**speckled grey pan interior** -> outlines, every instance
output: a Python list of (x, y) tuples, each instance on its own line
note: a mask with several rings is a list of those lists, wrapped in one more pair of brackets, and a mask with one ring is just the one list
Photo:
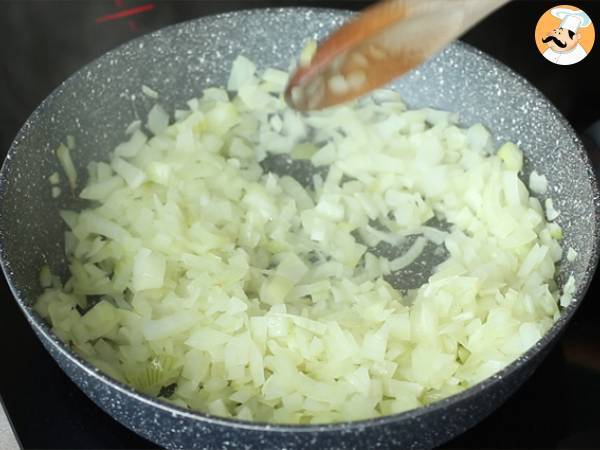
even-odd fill
[(61, 343), (29, 307), (39, 293), (37, 273), (46, 260), (54, 270), (65, 270), (62, 247), (63, 225), (56, 211), (61, 208), (73, 208), (83, 205), (68, 195), (52, 200), (46, 176), (59, 168), (52, 150), (70, 133), (79, 142), (74, 157), (81, 174), (89, 161), (103, 158), (124, 136), (124, 126), (137, 117), (144, 117), (152, 102), (139, 93), (143, 83), (161, 92), (161, 102), (168, 107), (184, 106), (186, 100), (200, 93), (203, 87), (224, 83), (234, 57), (242, 53), (261, 65), (285, 68), (307, 38), (320, 38), (350, 15), (346, 12), (308, 9), (242, 11), (183, 23), (137, 39), (101, 57), (68, 79), (37, 108), (15, 139), (0, 175), (0, 252), (3, 268), (16, 298), (41, 341), (64, 370), (88, 396), (123, 425), (168, 448), (246, 448), (329, 449), (420, 448), (438, 445), (477, 423), (497, 407), (530, 375), (555, 341), (581, 301), (596, 266), (598, 234), (598, 191), (586, 153), (572, 129), (549, 102), (523, 79), (494, 60), (463, 44), (456, 44), (395, 84), (410, 106), (430, 106), (459, 112), (464, 125), (480, 121), (491, 129), (499, 142), (509, 138), (522, 146), (527, 158), (525, 175), (533, 168), (547, 175), (565, 236), (565, 245), (573, 247), (579, 255), (575, 262), (560, 265), (560, 280), (574, 272), (578, 286), (576, 299), (543, 339), (524, 356), (493, 377), (460, 394), (408, 413), (371, 420), (324, 426), (286, 426), (246, 423), (189, 412), (140, 394), (96, 371)]

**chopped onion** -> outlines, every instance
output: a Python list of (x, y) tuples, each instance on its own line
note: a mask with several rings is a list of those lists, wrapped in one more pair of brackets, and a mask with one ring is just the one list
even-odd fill
[(159, 96), (158, 92), (145, 85), (142, 85), (142, 91), (144, 94), (145, 95), (150, 98), (157, 99)]
[(405, 254), (391, 261), (389, 266), (391, 271), (397, 271), (403, 269), (411, 264), (420, 256), (424, 249), (427, 244), (427, 240), (423, 237), (418, 237), (412, 245)]
[[(409, 410), (459, 392), (505, 367), (542, 337), (575, 294), (575, 279), (571, 276), (561, 291), (555, 284), (555, 264), (562, 258), (560, 225), (547, 222), (558, 216), (549, 198), (544, 209), (519, 177), (524, 155), (514, 143), (504, 143), (495, 154), (491, 134), (481, 124), (460, 128), (455, 114), (430, 109), (408, 110), (395, 92), (381, 91), (357, 102), (304, 116), (287, 109), (281, 96), (288, 74), (268, 68), (260, 77), (253, 62), (241, 56), (234, 63), (226, 88), (209, 88), (174, 114), (175, 122), (158, 104), (150, 110), (146, 127), (153, 135), (146, 136), (135, 122), (127, 128), (128, 140), (118, 145), (105, 161), (90, 163), (88, 180), (78, 196), (91, 202), (82, 211), (59, 211), (66, 225), (65, 250), (71, 276), (64, 284), (44, 265), (39, 278), (44, 291), (34, 309), (51, 323), (54, 332), (90, 362), (113, 377), (151, 395), (161, 395), (173, 403), (215, 415), (266, 422), (319, 423), (353, 420)], [(446, 258), (421, 287), (397, 291), (387, 277), (398, 270), (421, 271), (424, 248)], [(66, 146), (56, 151), (73, 189), (77, 177)], [(260, 165), (270, 153), (285, 160), (283, 174), (269, 173)], [(312, 177), (293, 178), (296, 163), (314, 169)], [(409, 235), (415, 240), (402, 255), (389, 248), (406, 244)], [(360, 81), (358, 76), (333, 83), (345, 88)], [(531, 175), (530, 188), (541, 191), (541, 176)], [(570, 248), (566, 259), (572, 261), (577, 254)], [(443, 231), (431, 224), (445, 223)]]
[(548, 183), (547, 178), (543, 175), (538, 174), (535, 170), (531, 172), (529, 179), (529, 186), (531, 190), (535, 193), (540, 194), (545, 194), (548, 188)]
[(508, 170), (512, 170), (518, 172), (522, 169), (523, 163), (523, 157), (522, 153), (518, 147), (514, 144), (510, 142), (507, 142), (498, 150), (497, 154), (500, 159), (504, 162), (505, 166)]
[(53, 185), (59, 184), (60, 180), (60, 176), (58, 172), (53, 172), (48, 178), (49, 182)]
[(70, 188), (74, 191), (76, 186), (77, 180), (77, 173), (75, 167), (71, 158), (70, 151), (68, 147), (62, 144), (60, 144), (56, 151), (57, 158), (63, 169), (68, 180)]
[(568, 279), (563, 288), (563, 293), (560, 298), (560, 304), (562, 307), (566, 307), (570, 304), (573, 299), (573, 296), (576, 290), (574, 275), (570, 275)]
[(571, 247), (569, 247), (567, 251), (567, 260), (570, 262), (572, 262), (576, 260), (578, 253)]
[(47, 265), (43, 265), (40, 271), (40, 286), (43, 288), (49, 288), (52, 284), (52, 277), (49, 266)]
[(165, 111), (160, 105), (155, 104), (148, 114), (146, 126), (152, 133), (156, 135), (162, 133), (167, 127), (169, 123), (169, 115)]
[(131, 136), (129, 141), (120, 144), (116, 147), (114, 151), (115, 155), (128, 158), (135, 157), (142, 148), (145, 143), (146, 143), (147, 139), (145, 135), (138, 129), (136, 129), (131, 132)]
[(133, 165), (122, 159), (118, 157), (115, 157), (111, 164), (112, 169), (126, 181), (129, 186), (133, 189), (137, 188), (143, 183), (146, 178), (145, 173)]
[(239, 91), (240, 88), (245, 85), (253, 85), (255, 79), (254, 75), (256, 71), (256, 65), (248, 59), (242, 56), (238, 56), (234, 62), (230, 76), (227, 85), (227, 91)]
[(163, 286), (166, 264), (165, 258), (161, 255), (142, 247), (138, 252), (133, 262), (133, 266), (131, 287), (134, 292), (137, 292), (148, 289), (156, 289)]
[(306, 44), (302, 50), (300, 56), (300, 66), (308, 66), (311, 62), (317, 50), (317, 42), (314, 40), (309, 40)]
[(142, 124), (141, 120), (135, 120), (131, 122), (126, 129), (125, 133), (128, 135), (129, 135), (136, 131), (137, 130), (139, 130)]
[(556, 219), (560, 214), (554, 207), (552, 198), (549, 198), (545, 200), (546, 217), (548, 221), (552, 221)]

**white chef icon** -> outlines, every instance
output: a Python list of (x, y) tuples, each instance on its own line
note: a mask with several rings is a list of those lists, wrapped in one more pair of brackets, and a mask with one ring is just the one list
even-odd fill
[(542, 40), (549, 48), (543, 52), (543, 56), (550, 61), (556, 64), (563, 65), (569, 65), (577, 63), (587, 56), (585, 49), (580, 44), (581, 34), (578, 33), (579, 29), (587, 27), (591, 24), (591, 19), (584, 11), (558, 7), (551, 10), (551, 14), (561, 20), (559, 27), (554, 29), (547, 34)]

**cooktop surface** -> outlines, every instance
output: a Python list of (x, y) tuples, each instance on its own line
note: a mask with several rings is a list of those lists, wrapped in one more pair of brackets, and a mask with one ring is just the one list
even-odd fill
[[(359, 10), (371, 2), (356, 0), (219, 0), (102, 0), (0, 0), (0, 155), (2, 159), (19, 128), (34, 109), (59, 83), (86, 63), (124, 42), (164, 26), (210, 14), (248, 8), (283, 6), (313, 6)], [(442, 447), (447, 448), (600, 448), (600, 304), (597, 297), (600, 281), (596, 276), (585, 300), (557, 346), (524, 386), (500, 408), (477, 426)], [(62, 372), (37, 340), (13, 299), (4, 279), (0, 276), (0, 350), (0, 394), (19, 440), (25, 448), (60, 449), (73, 448), (96, 449), (155, 448), (157, 447), (120, 425), (91, 402)], [(537, 51), (534, 41), (534, 27), (542, 13), (558, 2), (516, 0), (495, 13), (464, 36), (463, 40), (495, 57), (529, 80), (553, 102), (579, 132), (600, 118), (600, 47), (592, 51), (585, 60), (573, 66), (556, 66), (545, 60)], [(583, 9), (600, 25), (600, 1), (579, 1), (569, 3)]]

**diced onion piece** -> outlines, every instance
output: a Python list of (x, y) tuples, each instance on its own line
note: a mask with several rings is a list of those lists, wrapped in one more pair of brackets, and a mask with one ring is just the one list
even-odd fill
[(417, 237), (414, 242), (405, 254), (391, 261), (390, 262), (390, 271), (397, 271), (403, 269), (411, 264), (420, 256), (424, 249), (427, 244), (427, 240), (423, 237)]
[(567, 253), (567, 260), (570, 262), (572, 262), (576, 260), (578, 253), (571, 247), (569, 247)]
[(241, 87), (249, 84), (253, 84), (255, 78), (254, 75), (256, 71), (256, 65), (246, 58), (240, 55), (234, 60), (227, 86), (227, 91), (238, 91)]
[(277, 92), (281, 92), (285, 87), (288, 81), (289, 76), (287, 72), (270, 68), (267, 68), (262, 77), (263, 80), (272, 84), (277, 88)]
[(173, 337), (190, 329), (195, 323), (197, 319), (194, 315), (186, 311), (180, 311), (170, 315), (154, 320), (149, 320), (144, 323), (142, 330), (145, 338), (149, 341), (154, 341)]
[(146, 124), (146, 127), (155, 135), (162, 133), (167, 127), (169, 123), (169, 116), (163, 108), (159, 104), (155, 104), (149, 112)]
[(114, 153), (119, 156), (129, 158), (136, 156), (146, 142), (147, 140), (146, 136), (139, 129), (135, 129), (132, 133), (130, 140), (128, 142), (119, 144), (115, 149)]
[(505, 167), (509, 170), (515, 171), (517, 172), (521, 171), (523, 164), (523, 154), (516, 145), (511, 142), (507, 142), (501, 146), (497, 153), (498, 157), (504, 162)]
[(294, 283), (298, 283), (306, 274), (309, 270), (305, 263), (294, 253), (289, 252), (284, 254), (278, 266), (277, 265), (276, 273), (290, 280)]
[(547, 198), (544, 203), (546, 211), (546, 216), (547, 220), (552, 221), (556, 219), (560, 214), (554, 207), (553, 201), (551, 198)]
[(294, 146), (289, 155), (294, 159), (301, 160), (311, 160), (314, 156), (318, 149), (314, 144), (303, 143), (298, 145)]
[(49, 266), (47, 265), (43, 265), (40, 271), (39, 280), (40, 278), (40, 284), (42, 288), (47, 288), (51, 286), (52, 284), (52, 277)]
[(322, 147), (312, 156), (311, 161), (315, 166), (331, 165), (335, 161), (336, 157), (336, 149), (333, 144), (329, 143)]
[(121, 176), (126, 182), (131, 189), (135, 189), (141, 185), (145, 181), (146, 177), (143, 171), (133, 165), (122, 159), (117, 157), (112, 160), (111, 166), (115, 172)]
[(566, 307), (572, 302), (575, 291), (576, 291), (575, 280), (574, 276), (571, 274), (568, 279), (563, 288), (563, 292), (560, 298), (560, 304), (562, 307)]
[(153, 161), (153, 162), (149, 164), (147, 168), (147, 172), (149, 179), (157, 183), (167, 186), (169, 182), (171, 174), (171, 165), (157, 161)]
[(563, 238), (563, 235), (561, 227), (558, 224), (554, 223), (549, 223), (547, 227), (550, 233), (550, 235), (553, 239), (560, 240)]
[(120, 188), (125, 184), (122, 178), (118, 176), (114, 176), (108, 179), (94, 184), (90, 184), (84, 188), (81, 192), (79, 196), (84, 199), (91, 200), (103, 200), (107, 198), (111, 193)]
[(529, 186), (531, 190), (535, 193), (539, 194), (543, 194), (547, 192), (548, 187), (548, 183), (547, 178), (543, 175), (538, 174), (535, 170), (531, 172), (529, 179)]
[(131, 286), (132, 290), (137, 292), (149, 289), (155, 289), (163, 287), (166, 265), (166, 261), (163, 256), (148, 249), (142, 247), (138, 252), (134, 259)]
[[(203, 90), (203, 99), (216, 101), (221, 102), (225, 102), (229, 101), (229, 97), (228, 93), (224, 89), (218, 88), (208, 88)], [(195, 108), (190, 107), (194, 110)]]
[(126, 129), (126, 134), (129, 135), (133, 133), (137, 130), (139, 130), (142, 124), (141, 120), (135, 120), (131, 122)]
[(142, 91), (144, 94), (145, 95), (150, 98), (157, 99), (159, 96), (158, 92), (149, 87), (145, 85), (142, 85)]
[(276, 275), (262, 284), (260, 291), (260, 299), (267, 304), (272, 305), (284, 303), (286, 297), (291, 291), (293, 287), (293, 281), (292, 281), (286, 277), (280, 275)]
[(49, 182), (53, 185), (55, 185), (59, 183), (60, 181), (60, 176), (58, 172), (53, 172), (48, 178)]
[(77, 173), (75, 167), (71, 158), (70, 151), (68, 147), (62, 144), (60, 144), (56, 151), (57, 158), (63, 169), (68, 180), (70, 188), (75, 191), (77, 180)]
[(309, 40), (303, 48), (301, 52), (299, 61), (301, 66), (309, 66), (317, 50), (317, 42), (314, 40)]
[[(467, 129), (467, 138), (472, 148), (478, 151), (486, 151), (490, 145), (491, 136), (488, 130), (480, 124), (476, 124)], [(507, 141), (498, 151), (498, 155), (505, 163), (510, 171), (511, 170), (520, 171), (522, 166), (522, 154), (518, 148), (513, 144)], [(519, 155), (521, 159), (519, 161)]]

